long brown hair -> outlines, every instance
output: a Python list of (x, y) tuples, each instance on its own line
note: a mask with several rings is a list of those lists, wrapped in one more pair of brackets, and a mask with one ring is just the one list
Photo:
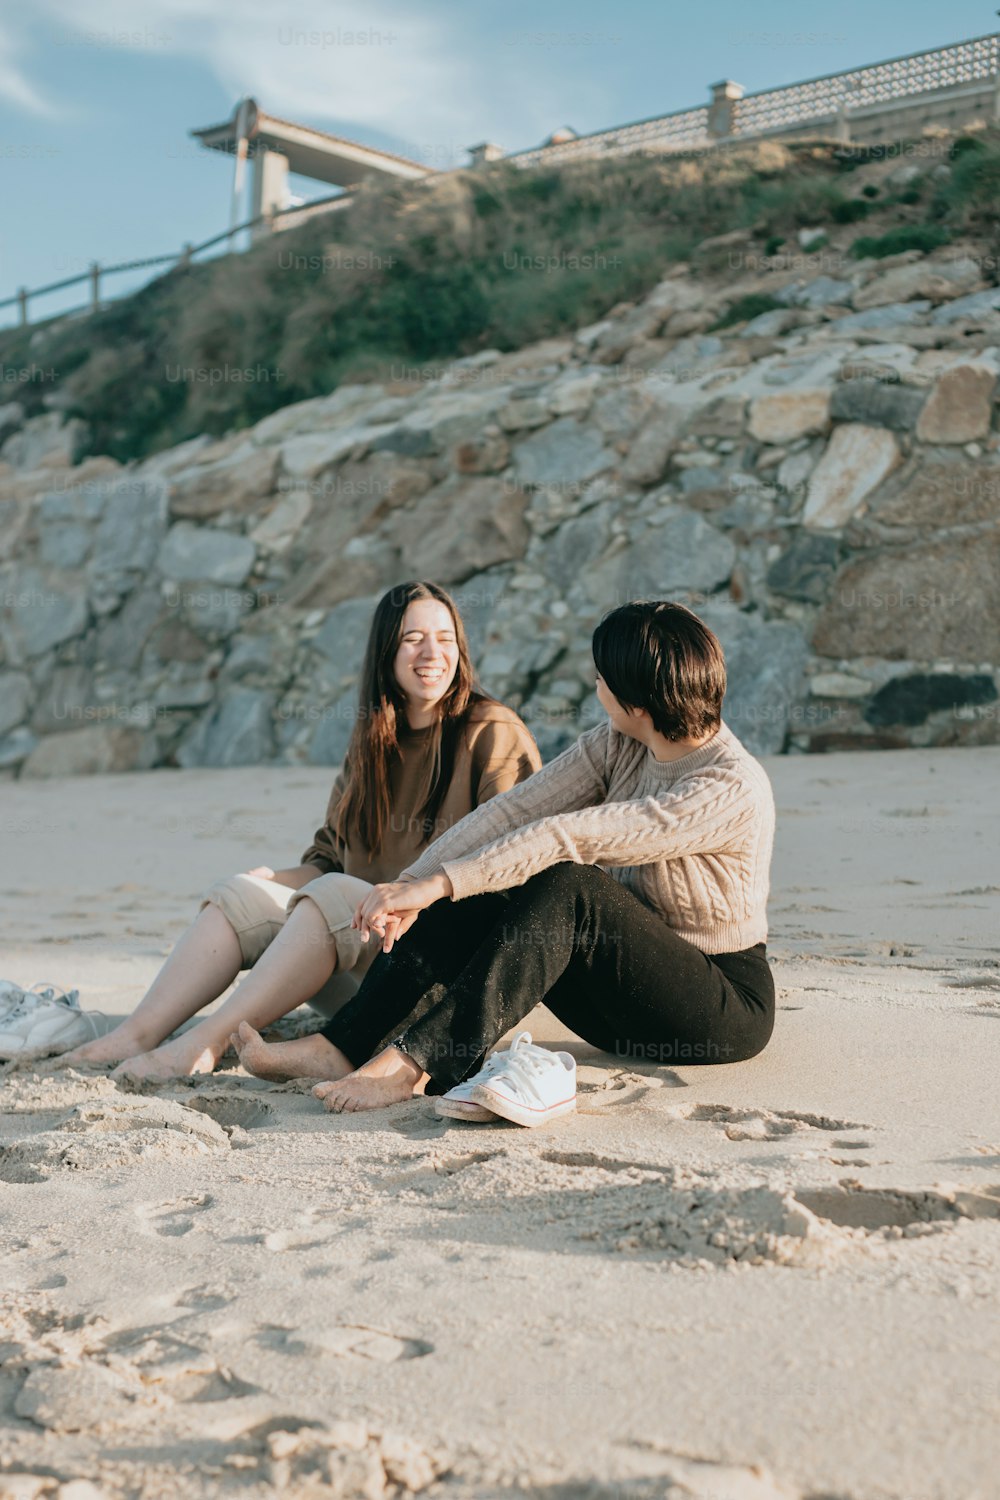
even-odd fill
[(389, 770), (399, 753), (398, 728), (406, 724), (405, 697), (396, 680), (393, 664), (403, 636), (404, 617), (410, 603), (430, 598), (444, 604), (453, 618), (458, 657), (457, 667), (448, 691), (436, 706), (438, 715), (432, 727), (428, 774), (417, 801), (427, 840), (431, 838), (437, 814), (452, 779), (459, 736), (471, 708), (479, 703), (497, 701), (478, 690), (464, 626), (456, 604), (446, 590), (428, 581), (411, 581), (393, 587), (381, 597), (374, 612), (360, 678), (357, 717), (344, 762), (345, 789), (333, 813), (332, 821), (338, 842), (347, 845), (355, 834), (373, 855), (380, 849), (390, 815)]

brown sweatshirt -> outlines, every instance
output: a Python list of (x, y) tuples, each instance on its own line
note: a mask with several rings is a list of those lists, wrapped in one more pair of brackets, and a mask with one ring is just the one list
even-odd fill
[(485, 801), (527, 779), (542, 766), (541, 757), (533, 737), (517, 713), (503, 705), (489, 702), (473, 705), (458, 741), (451, 782), (436, 816), (430, 839), (425, 835), (416, 802), (426, 775), (433, 725), (415, 731), (404, 725), (399, 732), (400, 755), (389, 770), (390, 814), (380, 852), (371, 860), (368, 848), (357, 841), (346, 848), (337, 842), (332, 825), (333, 814), (345, 786), (343, 769), (336, 775), (325, 820), (299, 862), (315, 866), (325, 873), (342, 872), (375, 883), (395, 880), (406, 865), (431, 842)]

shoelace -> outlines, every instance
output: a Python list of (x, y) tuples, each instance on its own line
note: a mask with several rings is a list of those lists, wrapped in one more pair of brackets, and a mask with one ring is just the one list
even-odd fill
[(0, 1016), (6, 1024), (22, 1018), (40, 1001), (59, 1005), (74, 1012), (88, 1023), (94, 1039), (101, 1034), (97, 1019), (107, 1021), (106, 1013), (98, 1011), (84, 1011), (79, 1005), (79, 992), (76, 988), (67, 992), (48, 982), (39, 982), (27, 990), (20, 990), (20, 996), (10, 1009), (0, 1006)]
[(553, 1064), (561, 1065), (551, 1052), (536, 1046), (531, 1041), (530, 1033), (525, 1032), (518, 1035), (508, 1051), (494, 1054), (488, 1061), (498, 1060), (498, 1067), (493, 1070), (494, 1075), (498, 1072), (506, 1077), (511, 1077), (521, 1092), (525, 1093), (540, 1103), (545, 1102), (537, 1083), (541, 1076), (551, 1071)]
[(58, 987), (47, 982), (40, 982), (27, 990), (21, 990), (18, 998), (9, 1009), (4, 1007), (0, 1011), (8, 1021), (22, 1017), (38, 1002), (59, 1004), (79, 1012), (79, 991), (75, 989), (68, 992), (61, 991)]

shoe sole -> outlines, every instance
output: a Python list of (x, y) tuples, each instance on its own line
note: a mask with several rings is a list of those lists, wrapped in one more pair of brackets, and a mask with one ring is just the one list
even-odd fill
[(490, 1099), (489, 1108), (494, 1114), (524, 1127), (531, 1128), (542, 1125), (576, 1110), (576, 1096), (541, 1109), (536, 1109), (518, 1104), (513, 1101), (494, 1094), (485, 1086), (477, 1086), (477, 1098), (485, 1105), (485, 1096)]
[(71, 1039), (53, 1039), (47, 1042), (15, 1048), (11, 1046), (0, 1044), (0, 1061), (29, 1060), (38, 1060), (68, 1052), (92, 1039), (92, 1035), (88, 1033)]
[(485, 1122), (496, 1118), (494, 1112), (481, 1105), (472, 1102), (458, 1101), (450, 1101), (442, 1097), (435, 1102), (435, 1110), (438, 1116), (460, 1119), (475, 1122)]

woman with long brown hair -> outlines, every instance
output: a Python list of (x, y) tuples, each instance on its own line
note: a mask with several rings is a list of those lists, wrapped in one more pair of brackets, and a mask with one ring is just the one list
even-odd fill
[[(163, 1078), (213, 1070), (243, 1021), (258, 1030), (304, 1002), (329, 1017), (354, 995), (378, 948), (363, 941), (351, 918), (376, 883), (393, 880), (426, 846), (480, 804), (528, 777), (542, 765), (535, 740), (516, 713), (478, 689), (461, 616), (451, 596), (437, 584), (415, 581), (390, 589), (376, 605), (362, 669), (357, 716), (344, 764), (334, 783), (325, 821), (295, 867), (275, 871), (265, 866), (221, 880), (204, 894), (197, 919), (179, 941), (137, 1009), (113, 1031), (63, 1056), (71, 1063), (118, 1063), (120, 1075)], [(244, 968), (250, 971), (219, 1009), (167, 1042), (172, 1033), (227, 989)]]

